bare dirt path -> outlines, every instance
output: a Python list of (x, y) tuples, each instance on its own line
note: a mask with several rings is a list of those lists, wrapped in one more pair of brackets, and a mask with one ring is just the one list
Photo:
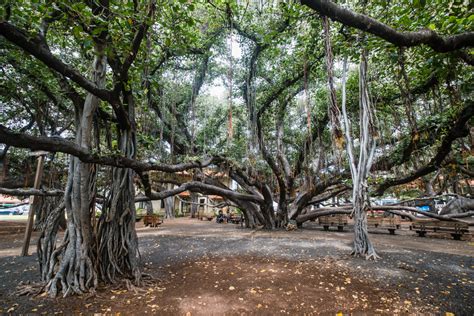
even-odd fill
[[(455, 241), (447, 239), (415, 237), (413, 232), (403, 231), (394, 237), (383, 231), (375, 231), (371, 236), (382, 258), (378, 263), (350, 257), (352, 232), (325, 232), (314, 224), (294, 232), (278, 231), (271, 232), (246, 230), (231, 224), (222, 225), (190, 219), (177, 219), (166, 222), (158, 228), (137, 227), (145, 270), (155, 278), (155, 282), (136, 291), (127, 291), (123, 284), (100, 289), (95, 297), (74, 297), (62, 299), (19, 297), (12, 294), (20, 282), (38, 281), (36, 257), (17, 258), (23, 234), (0, 235), (0, 311), (28, 312), (99, 313), (193, 315), (250, 314), (269, 314), (372, 313), (392, 314), (397, 313), (442, 313), (449, 312), (462, 315), (472, 315), (474, 311), (472, 300), (474, 293), (474, 244), (470, 241)], [(34, 235), (32, 246), (38, 236)]]

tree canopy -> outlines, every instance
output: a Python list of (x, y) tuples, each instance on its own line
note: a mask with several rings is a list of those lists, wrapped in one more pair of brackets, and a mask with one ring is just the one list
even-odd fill
[[(46, 247), (42, 273), (52, 296), (60, 289), (64, 295), (89, 291), (101, 280), (111, 281), (120, 276), (132, 277), (139, 284), (141, 279), (134, 221), (136, 191), (142, 191), (150, 199), (162, 199), (187, 191), (219, 195), (243, 211), (247, 227), (280, 228), (294, 221), (298, 224), (320, 215), (308, 211), (311, 206), (341, 195), (354, 204), (352, 210), (340, 209), (333, 212), (353, 213), (363, 226), (364, 213), (370, 206), (370, 197), (387, 194), (408, 197), (427, 196), (448, 191), (460, 194), (473, 194), (459, 189), (462, 182), (473, 177), (473, 76), (474, 16), (467, 1), (456, 0), (338, 1), (226, 1), (113, 0), (55, 1), (10, 1), (2, 7), (1, 34), (0, 137), (3, 171), (0, 186), (3, 193), (64, 196), (50, 219), (51, 230), (43, 235)], [(46, 169), (51, 173), (41, 190), (31, 190), (34, 161), (27, 150), (48, 150)], [(57, 223), (64, 208), (68, 215), (68, 234), (61, 246), (56, 246)], [(228, 187), (204, 168), (212, 168), (229, 176), (238, 186)], [(371, 255), (373, 249), (358, 242), (364, 231), (356, 232), (355, 253)], [(100, 201), (104, 210), (95, 230), (91, 212)], [(192, 181), (183, 183), (177, 178), (162, 176), (185, 171), (192, 175)]]

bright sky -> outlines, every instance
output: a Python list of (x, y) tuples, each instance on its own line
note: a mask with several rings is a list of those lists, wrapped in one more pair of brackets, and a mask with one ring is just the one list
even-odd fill
[[(223, 84), (222, 80), (215, 80), (212, 85), (208, 87), (208, 91), (210, 95), (216, 97), (220, 99), (224, 99), (227, 98), (228, 92), (227, 88)], [(235, 36), (231, 36), (231, 37), (227, 39), (227, 44), (228, 48), (231, 43), (232, 43), (232, 55), (234, 59), (234, 61), (240, 59), (242, 55), (241, 47), (234, 37)], [(229, 61), (227, 60), (221, 60), (223, 64), (226, 64), (229, 68)], [(217, 59), (221, 59), (220, 57)]]

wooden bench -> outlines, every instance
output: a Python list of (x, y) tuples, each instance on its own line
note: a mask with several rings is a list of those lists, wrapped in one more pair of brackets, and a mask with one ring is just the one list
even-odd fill
[(201, 210), (202, 211), (198, 211), (198, 219), (201, 220), (207, 219), (208, 221), (212, 221), (214, 217), (215, 217), (214, 212), (205, 212)]
[(159, 215), (154, 214), (152, 215), (144, 215), (143, 217), (143, 221), (145, 226), (156, 227), (157, 227), (164, 222), (160, 219)]
[(230, 223), (236, 224), (240, 224), (242, 221), (242, 216), (240, 215), (233, 214), (229, 216), (227, 221)]
[(450, 233), (454, 240), (460, 240), (463, 234), (467, 234), (469, 231), (469, 226), (467, 223), (452, 221), (428, 220), (416, 220), (411, 224), (410, 229), (415, 231), (420, 237), (425, 237), (428, 231), (437, 232), (445, 232)]
[(369, 213), (367, 220), (368, 227), (371, 227), (387, 229), (391, 235), (395, 235), (395, 230), (401, 228), (401, 218), (398, 216), (391, 216), (385, 217), (378, 215), (372, 215)]
[(344, 214), (334, 214), (336, 215), (322, 216), (318, 217), (319, 225), (323, 226), (324, 230), (327, 231), (329, 230), (329, 227), (334, 226), (332, 227), (337, 227), (338, 231), (343, 231), (344, 227), (348, 224), (348, 215)]

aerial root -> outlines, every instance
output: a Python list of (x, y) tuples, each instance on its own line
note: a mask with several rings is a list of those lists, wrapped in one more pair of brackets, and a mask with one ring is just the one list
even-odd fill
[(370, 260), (377, 261), (379, 259), (381, 259), (381, 257), (376, 254), (375, 251), (371, 253), (366, 255), (365, 258), (366, 260)]
[(13, 295), (20, 296), (37, 296), (42, 293), (45, 287), (45, 284), (41, 283), (32, 283), (29, 281), (24, 282), (22, 281), (16, 288), (16, 289), (13, 293)]
[(356, 257), (363, 257), (367, 260), (371, 260), (376, 261), (382, 258), (374, 251), (371, 251), (366, 254), (363, 254), (354, 250), (351, 252), (351, 256)]
[(125, 279), (124, 282), (128, 291), (133, 291), (135, 294), (146, 293), (146, 290), (139, 287), (140, 286), (135, 286), (129, 279)]

